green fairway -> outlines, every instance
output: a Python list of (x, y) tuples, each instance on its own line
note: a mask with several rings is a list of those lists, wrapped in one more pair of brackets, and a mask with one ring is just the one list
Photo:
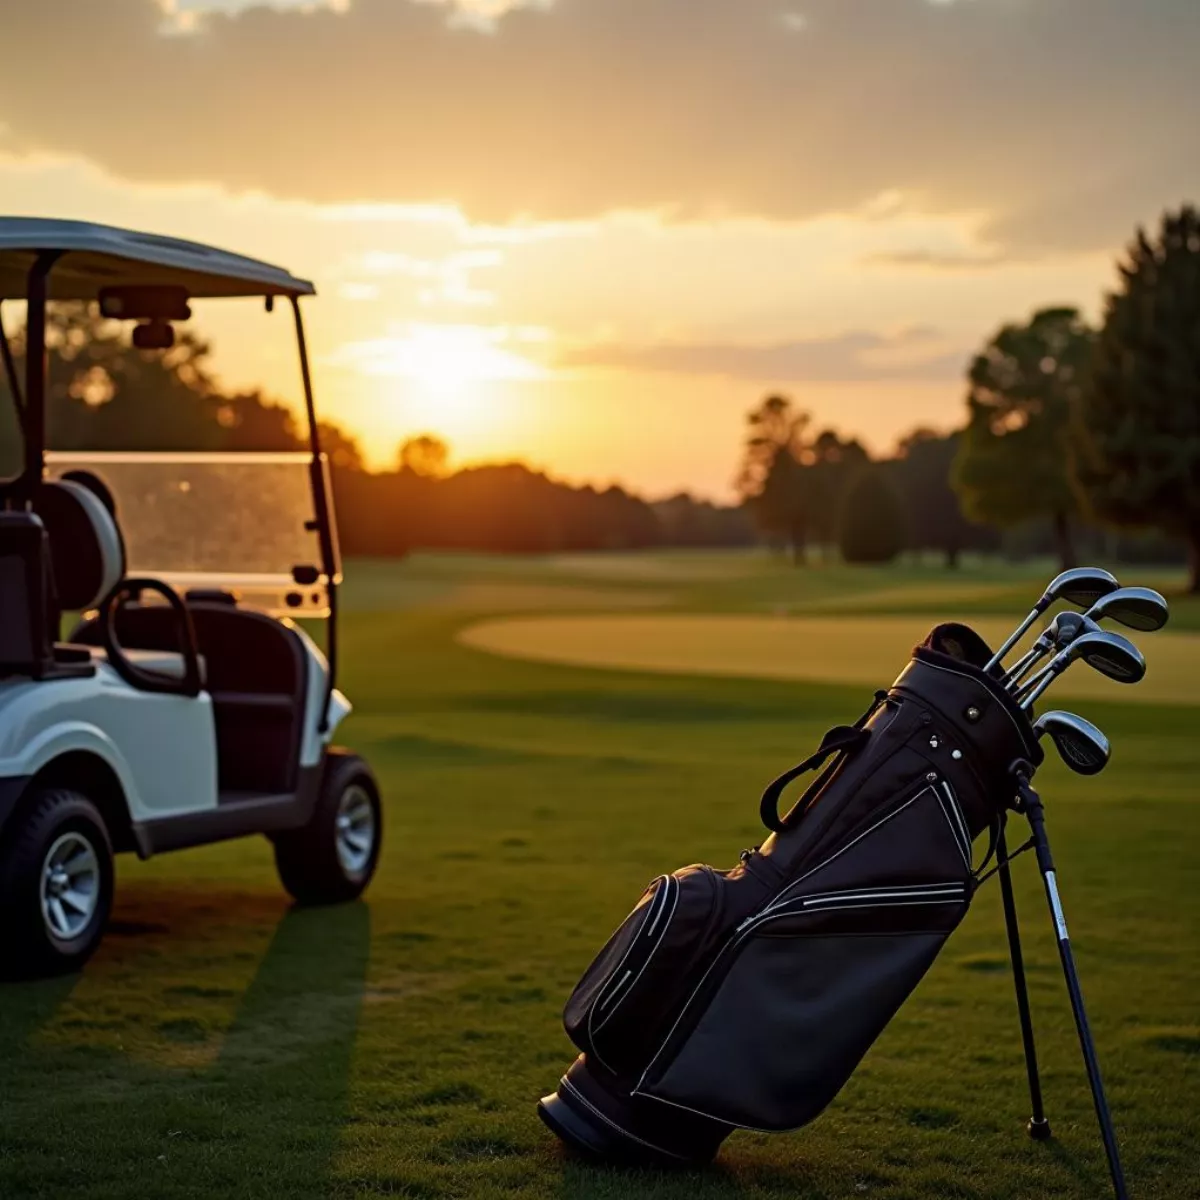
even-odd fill
[[(652, 876), (696, 860), (729, 867), (740, 849), (762, 840), (757, 797), (766, 780), (808, 755), (828, 726), (852, 720), (905, 663), (912, 641), (938, 620), (978, 616), (989, 631), (1016, 624), (1054, 568), (794, 568), (739, 553), (515, 559), (445, 556), (348, 566), (342, 685), (357, 706), (339, 738), (370, 758), (386, 792), (386, 842), (378, 876), (363, 903), (326, 910), (290, 910), (262, 838), (118, 865), (118, 903), (110, 936), (83, 976), (0, 989), (0, 1197), (349, 1197), (842, 1198), (1088, 1198), (1106, 1195), (1104, 1160), (1035, 865), (1027, 855), (1015, 868), (1053, 1142), (1035, 1145), (1024, 1133), (1028, 1099), (997, 886), (990, 882), (932, 970), (824, 1116), (792, 1136), (732, 1135), (713, 1169), (674, 1175), (598, 1169), (567, 1157), (533, 1111), (574, 1056), (559, 1023), (563, 1001), (582, 970)], [(1188, 668), (1169, 646), (1192, 647), (1200, 605), (1173, 597), (1172, 623), (1156, 662), (1152, 635), (1140, 636), (1152, 666), (1177, 681), (1167, 703), (1130, 699), (1116, 684), (1094, 691), (1077, 707), (1113, 738), (1113, 764), (1101, 777), (1082, 780), (1052, 761), (1039, 775), (1068, 919), (1134, 1198), (1200, 1199), (1200, 901), (1199, 708), (1188, 703)], [(864, 622), (881, 665), (813, 679), (739, 678), (707, 660), (679, 673), (605, 669), (497, 655), (459, 640), (484, 621), (631, 612), (632, 617), (721, 614), (761, 618), (811, 639), (803, 621)], [(1169, 591), (1179, 580), (1130, 570), (1123, 574)]]
[[(549, 616), (494, 619), (467, 628), (459, 637), (465, 645), (514, 658), (573, 665), (687, 674), (859, 684), (869, 689), (896, 672), (897, 647), (911, 647), (925, 637), (929, 619), (915, 612), (900, 616), (858, 616), (850, 606), (850, 615), (782, 617), (738, 614), (704, 615), (687, 613), (644, 616)], [(1123, 696), (1132, 702), (1195, 704), (1200, 673), (1200, 634), (1163, 633), (1142, 642), (1149, 672), (1140, 686)], [(1104, 699), (1111, 695), (1113, 684), (1093, 671), (1073, 670), (1056, 683), (1055, 699)], [(1000, 645), (1014, 622), (989, 615), (976, 622), (977, 630), (993, 645)], [(1029, 648), (1040, 626), (1014, 648), (1013, 659)]]

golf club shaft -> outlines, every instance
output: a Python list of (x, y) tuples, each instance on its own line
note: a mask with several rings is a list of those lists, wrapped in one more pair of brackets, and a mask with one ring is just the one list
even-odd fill
[(1040, 604), (1033, 608), (1027, 616), (983, 667), (985, 672), (989, 672), (1002, 661), (1004, 657), (1034, 623), (1044, 610), (1044, 606)]
[(1041, 650), (1036, 646), (1028, 651), (1013, 667), (1010, 671), (1005, 674), (1002, 681), (1005, 688), (1010, 689), (1039, 661), (1050, 651)]
[(1043, 805), (1038, 794), (1033, 790), (1025, 779), (1020, 779), (1019, 788), (1024, 810), (1032, 829), (1035, 851), (1053, 918), (1060, 956), (1096, 1113), (1102, 1136), (1116, 1200), (1129, 1200), (1114, 1130), (1083, 999), (1057, 886), (1056, 874), (1045, 828)]
[(1029, 679), (1019, 688), (1014, 693), (1014, 698), (1023, 709), (1027, 709), (1032, 702), (1041, 696), (1058, 675), (1063, 672), (1056, 670), (1053, 662), (1036, 675)]

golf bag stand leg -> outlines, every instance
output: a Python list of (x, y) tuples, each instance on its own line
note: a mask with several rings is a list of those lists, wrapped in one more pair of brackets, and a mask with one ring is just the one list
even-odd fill
[(1093, 1039), (1087, 1017), (1064, 916), (1058, 893), (1056, 875), (1045, 828), (1043, 805), (1037, 792), (1032, 789), (1027, 774), (1019, 773), (1017, 779), (1021, 807), (1031, 825), (1034, 847), (1055, 926), (1058, 948), (1108, 1163), (1115, 1196), (1120, 1200), (1129, 1200), (1120, 1160), (1115, 1133), (1101, 1077)]
[(998, 870), (1020, 1023), (1026, 1064), (1032, 1112), (1027, 1127), (1028, 1134), (1036, 1140), (1045, 1140), (1051, 1136), (1051, 1129), (1044, 1111), (1027, 987), (1004, 827), (1001, 823), (996, 845), (999, 863)]

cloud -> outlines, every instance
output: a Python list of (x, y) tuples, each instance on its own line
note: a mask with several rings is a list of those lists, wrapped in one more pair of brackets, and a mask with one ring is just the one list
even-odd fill
[(865, 256), (862, 261), (867, 265), (927, 268), (933, 270), (976, 270), (1008, 264), (1016, 260), (1016, 256), (1002, 254), (998, 251), (959, 251), (947, 252), (923, 249), (876, 253)]
[[(192, 33), (164, 37), (158, 0), (0, 0), (5, 29), (0, 76), (0, 119), (21, 147), (89, 157), (128, 180), (205, 182), (310, 201), (355, 204), (458, 204), (471, 219), (502, 223), (519, 216), (568, 222), (618, 210), (655, 210), (679, 219), (741, 215), (788, 221), (860, 209), (885, 192), (903, 195), (930, 212), (983, 212), (985, 242), (1026, 254), (1059, 244), (1082, 250), (1123, 243), (1132, 222), (1200, 190), (1200, 128), (1193, 116), (1200, 90), (1200, 4), (1192, 0), (983, 0), (951, 4), (912, 0), (805, 0), (801, 13), (780, 0), (562, 0), (549, 4), (473, 8), (493, 17), (490, 34), (464, 27), (450, 15), (472, 8), (405, 0), (354, 0), (349, 5), (257, 6), (199, 14)], [(788, 29), (788, 12), (804, 16), (802, 30)]]
[(947, 346), (934, 329), (916, 328), (891, 336), (862, 331), (848, 332), (834, 337), (797, 340), (769, 344), (709, 343), (682, 342), (645, 345), (598, 344), (571, 349), (561, 354), (556, 365), (566, 368), (605, 368), (698, 375), (720, 375), (738, 379), (784, 383), (811, 382), (916, 381), (937, 382), (962, 378), (967, 352)]

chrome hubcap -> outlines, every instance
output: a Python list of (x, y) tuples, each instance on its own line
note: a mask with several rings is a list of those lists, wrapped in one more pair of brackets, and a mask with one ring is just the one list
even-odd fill
[(51, 846), (44, 861), (41, 878), (41, 907), (47, 930), (59, 941), (69, 941), (79, 936), (92, 920), (99, 902), (100, 886), (100, 869), (98, 856), (92, 845), (82, 833), (70, 832), (59, 837)]
[(339, 861), (344, 871), (351, 875), (359, 874), (367, 867), (373, 853), (376, 837), (376, 819), (371, 797), (364, 787), (355, 783), (344, 791), (340, 800), (336, 822), (336, 845)]

